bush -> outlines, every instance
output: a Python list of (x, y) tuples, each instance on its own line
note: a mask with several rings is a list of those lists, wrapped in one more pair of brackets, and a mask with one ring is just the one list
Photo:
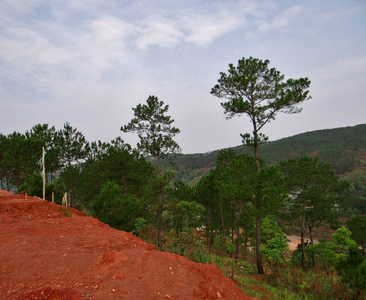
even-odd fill
[(46, 198), (48, 201), (52, 201), (52, 193), (54, 193), (54, 199), (55, 203), (60, 204), (62, 204), (62, 199), (66, 191), (66, 187), (64, 183), (60, 177), (47, 185), (46, 186)]
[[(309, 243), (305, 242), (305, 260), (306, 268), (309, 269), (313, 269), (314, 265), (314, 255), (315, 251), (314, 250), (314, 245)], [(290, 262), (292, 266), (297, 268), (302, 266), (302, 251), (301, 244), (302, 243), (298, 244), (297, 249), (292, 252), (291, 258)]]
[(356, 245), (350, 245), (348, 251), (347, 255), (340, 258), (336, 264), (336, 268), (337, 272), (342, 278), (342, 282), (348, 286), (352, 292), (354, 299), (358, 299), (363, 293), (366, 289), (366, 266), (365, 259)]
[(273, 238), (266, 241), (266, 243), (261, 245), (260, 249), (262, 253), (269, 263), (273, 265), (284, 264), (286, 261), (286, 253), (288, 249), (288, 244), (286, 238), (283, 234), (277, 232)]
[(97, 218), (115, 228), (127, 231), (133, 231), (135, 228), (135, 219), (143, 216), (143, 211), (141, 206), (135, 196), (130, 194), (124, 194), (121, 188), (117, 184), (110, 181), (107, 181), (103, 186), (99, 194), (95, 196), (92, 205), (93, 213)]
[(135, 229), (131, 232), (134, 234), (137, 236), (138, 236), (141, 230), (146, 227), (146, 220), (140, 217), (137, 217), (134, 221), (134, 225)]
[(220, 235), (215, 236), (214, 240), (213, 249), (219, 252), (220, 253), (228, 254), (230, 255), (234, 254), (235, 250), (235, 246), (231, 239), (224, 239), (223, 234), (218, 234)]
[(25, 183), (20, 186), (18, 192), (24, 191), (28, 193), (29, 196), (37, 196), (41, 198), (43, 197), (43, 179), (41, 175), (39, 174), (33, 174), (25, 180)]

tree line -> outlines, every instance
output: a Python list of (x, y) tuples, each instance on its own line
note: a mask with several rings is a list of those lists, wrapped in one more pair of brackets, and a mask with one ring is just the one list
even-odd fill
[[(237, 66), (230, 64), (228, 73), (221, 73), (217, 84), (211, 89), (211, 94), (223, 99), (222, 106), (228, 119), (244, 115), (248, 117), (252, 125), (252, 133), (241, 134), (243, 145), (252, 150), (253, 155), (237, 154), (232, 150), (220, 151), (216, 164), (216, 168), (193, 188), (180, 181), (174, 182), (174, 168), (162, 169), (161, 159), (179, 151), (179, 146), (173, 139), (180, 130), (172, 125), (174, 121), (168, 114), (169, 106), (155, 96), (149, 96), (145, 104), (140, 104), (133, 108), (134, 118), (126, 125), (121, 126), (121, 132), (136, 132), (140, 140), (135, 150), (119, 137), (109, 142), (87, 142), (83, 134), (66, 122), (63, 129), (58, 131), (47, 124), (38, 124), (24, 134), (14, 133), (7, 136), (0, 135), (0, 173), (2, 187), (13, 187), (35, 194), (40, 181), (39, 162), (42, 147), (46, 148), (46, 170), (49, 180), (46, 193), (54, 192), (59, 194), (69, 190), (72, 205), (88, 211), (94, 216), (116, 228), (131, 231), (137, 235), (156, 230), (157, 246), (163, 249), (172, 233), (179, 239), (186, 232), (198, 229), (205, 233), (206, 246), (210, 250), (215, 248), (234, 255), (238, 261), (240, 255), (254, 249), (258, 273), (264, 274), (263, 255), (267, 261), (277, 263), (284, 262), (287, 243), (278, 222), (295, 224), (300, 228), (301, 242), (301, 268), (306, 271), (310, 258), (315, 266), (315, 256), (309, 256), (304, 236), (307, 229), (313, 245), (313, 228), (324, 224), (333, 225), (337, 223), (339, 213), (347, 199), (348, 184), (340, 180), (328, 164), (320, 162), (315, 158), (306, 156), (281, 162), (277, 167), (266, 164), (260, 156), (260, 148), (268, 139), (261, 131), (264, 126), (273, 121), (278, 113), (298, 113), (302, 110), (297, 106), (310, 98), (309, 91), (310, 81), (306, 78), (284, 80), (284, 76), (274, 68), (269, 68), (269, 62), (250, 57), (239, 60)], [(145, 158), (146, 154), (155, 157), (154, 163), (150, 163)], [(364, 227), (357, 226), (355, 236), (366, 236), (358, 231)], [(365, 239), (361, 238), (356, 241), (364, 246)], [(55, 178), (56, 171), (60, 171), (60, 176)]]

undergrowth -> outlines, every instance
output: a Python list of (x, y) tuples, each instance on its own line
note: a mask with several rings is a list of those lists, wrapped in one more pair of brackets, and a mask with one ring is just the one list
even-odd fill
[[(177, 237), (175, 233), (166, 233), (163, 238), (164, 243), (164, 247), (163, 251), (166, 251), (183, 256), (192, 261), (199, 263), (205, 263), (216, 264), (225, 276), (233, 280), (247, 295), (261, 299), (284, 299), (288, 300), (305, 299), (309, 300), (322, 299), (351, 299), (349, 290), (342, 283), (336, 272), (332, 269), (323, 270), (318, 268), (304, 272), (299, 268), (295, 268), (287, 264), (278, 269), (274, 270), (269, 264), (265, 264), (265, 275), (258, 275), (255, 260), (255, 254), (247, 250), (247, 255), (241, 254), (240, 259), (237, 260), (230, 255), (223, 255), (223, 249), (218, 249), (214, 247), (209, 251), (206, 245), (206, 240), (196, 232), (182, 232)], [(146, 241), (154, 244), (156, 240), (155, 232), (152, 229), (143, 231), (141, 237)]]

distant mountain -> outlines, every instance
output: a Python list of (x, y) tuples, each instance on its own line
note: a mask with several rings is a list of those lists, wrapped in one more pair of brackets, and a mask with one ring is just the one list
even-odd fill
[[(280, 161), (305, 155), (309, 156), (318, 157), (320, 161), (329, 163), (337, 174), (342, 175), (351, 180), (360, 179), (366, 184), (366, 124), (356, 125), (358, 126), (319, 130), (300, 134), (290, 137), (267, 143), (260, 147), (260, 156), (269, 164), (277, 165)], [(178, 179), (189, 183), (194, 184), (204, 175), (208, 173), (211, 168), (215, 167), (217, 157), (220, 150), (199, 154), (178, 154), (173, 160), (177, 165), (178, 175)], [(242, 145), (226, 149), (232, 149), (237, 153), (247, 153), (251, 155), (253, 153), (247, 148)], [(164, 164), (168, 165), (168, 160), (164, 160)]]

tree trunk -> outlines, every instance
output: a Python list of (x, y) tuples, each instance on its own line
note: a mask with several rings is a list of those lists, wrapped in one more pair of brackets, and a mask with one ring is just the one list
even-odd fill
[(122, 182), (123, 190), (123, 194), (126, 195), (127, 195), (126, 187), (126, 183), (125, 178), (124, 170), (125, 169), (121, 168)]
[(240, 229), (238, 226), (237, 234), (236, 249), (236, 257), (235, 255), (236, 261), (236, 267), (237, 265), (237, 260), (239, 259), (240, 245)]
[(262, 260), (260, 249), (261, 241), (261, 216), (257, 215), (256, 218), (256, 237), (257, 241), (256, 250), (257, 262), (258, 274), (264, 274), (264, 270)]
[(223, 237), (224, 244), (226, 242), (226, 238), (224, 226), (223, 212), (222, 205), (222, 201), (220, 198), (220, 205), (221, 221), (221, 226)]
[(211, 252), (211, 249), (214, 243), (214, 235), (213, 226), (214, 212), (214, 208), (212, 203), (211, 206), (211, 211), (210, 222), (211, 220), (210, 227), (210, 234), (209, 249)]
[(304, 273), (306, 271), (305, 256), (305, 245), (304, 241), (305, 221), (305, 208), (304, 210), (305, 204), (303, 204), (303, 213), (301, 223), (301, 238), (302, 256), (302, 269)]
[(15, 181), (17, 190), (19, 190), (19, 188), (21, 184), (21, 178), (20, 171), (17, 169), (15, 177)]
[(312, 229), (314, 227), (309, 224), (308, 226), (310, 239), (312, 245), (313, 244), (314, 244), (313, 240)]
[(11, 191), (10, 190), (9, 180), (8, 177), (6, 177), (6, 181), (7, 191)]
[(240, 204), (239, 209), (237, 216), (237, 233), (236, 250), (236, 265), (237, 267), (237, 262), (239, 257), (240, 245), (240, 217), (242, 213), (243, 207), (242, 203), (243, 202), (239, 201)]
[[(261, 242), (261, 218), (260, 211), (262, 207), (261, 202), (261, 195), (257, 193), (257, 198), (256, 211), (257, 209), (256, 218), (256, 237), (257, 241), (256, 250), (257, 262), (258, 274), (264, 274), (264, 270), (263, 265), (262, 258), (260, 250)], [(257, 166), (257, 172), (260, 173), (261, 171), (259, 158), (258, 139), (258, 134), (255, 120), (253, 120), (253, 127), (254, 141), (253, 145), (254, 147), (255, 159)]]
[(160, 190), (159, 192), (159, 217), (158, 234), (158, 246), (161, 250), (162, 246), (162, 241), (161, 237), (162, 229), (162, 224), (163, 220), (162, 215), (162, 194)]

